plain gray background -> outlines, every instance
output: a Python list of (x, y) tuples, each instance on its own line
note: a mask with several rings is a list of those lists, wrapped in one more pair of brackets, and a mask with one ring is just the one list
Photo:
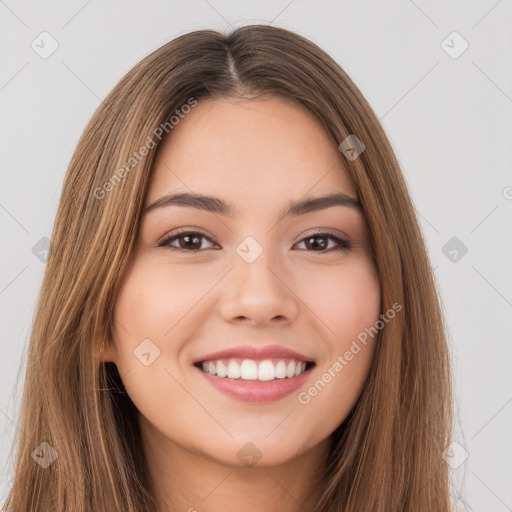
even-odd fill
[[(224, 29), (254, 23), (270, 23), (299, 32), (318, 44), (338, 61), (363, 92), (383, 124), (402, 165), (433, 262), (449, 328), (457, 398), (456, 446), (448, 453), (460, 498), (457, 509), (484, 512), (512, 511), (512, 270), (512, 57), (512, 1), (327, 1), (287, 0), (257, 1), (98, 1), (37, 2), (0, 0), (0, 44), (1, 160), (0, 225), (1, 232), (0, 299), (2, 330), (0, 369), (0, 499), (6, 497), (10, 474), (9, 451), (23, 384), (25, 356), (35, 304), (44, 271), (44, 261), (34, 253), (44, 252), (44, 237), (50, 238), (64, 174), (79, 136), (95, 109), (124, 73), (147, 54), (178, 35), (200, 28)], [(50, 50), (51, 39), (39, 35), (46, 30), (59, 45), (55, 52), (45, 59), (31, 47), (32, 41)]]

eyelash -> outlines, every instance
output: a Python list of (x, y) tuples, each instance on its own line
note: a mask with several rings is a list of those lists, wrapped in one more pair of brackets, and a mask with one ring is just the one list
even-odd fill
[[(345, 239), (339, 237), (333, 233), (329, 232), (318, 232), (307, 236), (298, 242), (300, 243), (310, 238), (329, 238), (335, 241), (338, 245), (338, 247), (325, 250), (314, 251), (310, 250), (307, 252), (314, 252), (322, 254), (341, 251), (344, 252), (348, 252), (353, 246), (351, 242)], [(160, 247), (164, 247), (172, 251), (183, 252), (193, 254), (198, 252), (202, 252), (202, 250), (190, 250), (174, 247), (168, 244), (176, 239), (178, 239), (184, 235), (195, 235), (211, 240), (206, 234), (198, 231), (189, 231), (185, 230), (180, 232), (179, 232), (165, 238), (157, 245)]]

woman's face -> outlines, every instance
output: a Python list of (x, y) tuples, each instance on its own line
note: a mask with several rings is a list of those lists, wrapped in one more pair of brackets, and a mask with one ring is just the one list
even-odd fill
[[(249, 101), (229, 98), (202, 100), (176, 125), (160, 149), (145, 204), (147, 208), (169, 195), (183, 194), (219, 198), (204, 200), (161, 201), (143, 215), (136, 249), (116, 302), (114, 346), (105, 354), (115, 362), (130, 398), (141, 413), (141, 431), (164, 451), (166, 446), (177, 446), (199, 456), (230, 465), (273, 465), (284, 463), (316, 447), (325, 446), (331, 433), (342, 423), (355, 404), (370, 369), (375, 340), (359, 341), (363, 332), (378, 320), (380, 311), (379, 289), (362, 212), (351, 204), (326, 203), (284, 214), (292, 203), (337, 194), (357, 199), (355, 189), (343, 163), (343, 157), (314, 116), (289, 100), (273, 97)], [(232, 349), (234, 353), (219, 355), (214, 353)], [(272, 346), (276, 351), (257, 352)], [(219, 375), (204, 373), (203, 368)]]

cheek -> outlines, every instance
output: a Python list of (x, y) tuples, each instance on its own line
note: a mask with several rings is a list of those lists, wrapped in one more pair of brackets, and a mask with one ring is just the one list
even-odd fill
[[(199, 290), (187, 286), (187, 280), (183, 272), (172, 272), (157, 263), (140, 258), (126, 275), (116, 300), (114, 329), (115, 351), (116, 356), (115, 361), (127, 392), (133, 402), (141, 414), (164, 430), (175, 423), (184, 422), (175, 411), (169, 416), (170, 404), (174, 404), (180, 411), (190, 407), (190, 396), (185, 389), (177, 383), (183, 381), (183, 376), (177, 371), (176, 362), (182, 345), (173, 341), (174, 326), (184, 340), (191, 333), (185, 331), (191, 326), (185, 321), (180, 321), (200, 297)], [(144, 363), (144, 354), (149, 354), (148, 359)]]
[[(202, 285), (195, 280), (191, 280), (190, 273), (171, 269), (167, 266), (141, 259), (126, 277), (117, 299), (115, 309), (116, 327), (120, 340), (126, 339), (128, 331), (133, 344), (147, 338), (163, 341), (172, 338), (174, 328), (178, 323), (201, 299), (209, 285), (203, 281)], [(187, 322), (179, 324), (180, 334), (185, 326)]]
[(363, 261), (339, 272), (331, 272), (325, 276), (316, 276), (315, 294), (309, 294), (311, 307), (320, 320), (319, 327), (324, 334), (325, 352), (318, 364), (316, 380), (312, 380), (309, 388), (305, 388), (297, 400), (310, 411), (314, 410), (325, 418), (325, 431), (333, 430), (342, 422), (356, 403), (369, 372), (378, 336), (367, 334), (379, 319), (380, 309), (380, 287), (373, 265), (368, 261)]
[(332, 348), (341, 350), (361, 333), (366, 328), (374, 324), (378, 319), (380, 311), (380, 286), (372, 264), (368, 261), (363, 260), (338, 271), (328, 271), (322, 274), (316, 274), (314, 279), (315, 285), (307, 291), (308, 303), (324, 325), (323, 331)]

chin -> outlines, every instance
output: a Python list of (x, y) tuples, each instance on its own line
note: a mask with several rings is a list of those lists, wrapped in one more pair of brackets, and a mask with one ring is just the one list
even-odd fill
[[(304, 437), (296, 438), (286, 437), (286, 442), (283, 442), (282, 438), (277, 436), (272, 440), (272, 433), (269, 437), (265, 438), (266, 434), (259, 433), (258, 435), (247, 435), (242, 438), (225, 440), (209, 440), (209, 445), (202, 453), (207, 457), (225, 466), (241, 468), (267, 468), (282, 465), (290, 462), (308, 450), (311, 446), (306, 446), (307, 441)], [(212, 442), (216, 443), (216, 449), (212, 451)]]

